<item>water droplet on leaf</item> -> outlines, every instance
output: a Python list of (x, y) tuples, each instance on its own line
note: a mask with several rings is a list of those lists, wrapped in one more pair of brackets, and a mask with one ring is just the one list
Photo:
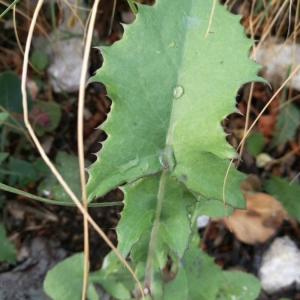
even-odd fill
[(162, 165), (165, 170), (169, 170), (171, 173), (174, 169), (176, 164), (176, 162), (174, 154), (174, 150), (172, 146), (167, 144), (165, 149), (161, 149), (157, 151), (158, 156), (160, 164)]
[(182, 86), (178, 85), (174, 87), (173, 88), (173, 96), (177, 99), (181, 97), (183, 95), (184, 91)]
[(128, 162), (123, 164), (118, 167), (120, 174), (124, 175), (127, 171), (138, 165), (140, 161), (138, 154), (134, 159)]
[(170, 48), (174, 48), (175, 46), (175, 42), (173, 40), (169, 45)]

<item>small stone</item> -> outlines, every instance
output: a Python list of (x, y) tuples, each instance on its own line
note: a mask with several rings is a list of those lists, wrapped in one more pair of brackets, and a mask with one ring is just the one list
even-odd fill
[(210, 221), (210, 217), (205, 215), (201, 215), (203, 216), (199, 216), (197, 219), (197, 228), (200, 229), (205, 228), (209, 222)]
[(276, 238), (270, 247), (263, 256), (262, 260), (262, 264), (259, 271), (259, 276), (261, 284), (263, 290), (270, 294), (274, 293), (279, 290), (295, 282), (298, 286), (300, 283), (300, 251), (294, 242), (287, 236), (280, 238)]
[(257, 167), (262, 168), (266, 166), (271, 160), (272, 162), (272, 158), (269, 154), (265, 153), (259, 153), (261, 154), (257, 155), (256, 159), (256, 163)]

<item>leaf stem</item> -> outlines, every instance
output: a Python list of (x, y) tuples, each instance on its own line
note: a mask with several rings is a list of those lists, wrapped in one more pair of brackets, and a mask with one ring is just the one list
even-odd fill
[(151, 284), (151, 277), (153, 265), (154, 255), (158, 232), (159, 231), (160, 217), (164, 198), (166, 182), (167, 178), (167, 171), (163, 171), (161, 176), (157, 197), (157, 203), (154, 220), (153, 222), (153, 226), (150, 239), (148, 256), (147, 259), (145, 278), (145, 286), (149, 288), (150, 288)]
[(6, 10), (5, 8), (5, 11), (1, 13), (0, 18), (1, 19), (8, 11), (12, 9), (12, 7), (18, 3), (19, 1), (20, 0), (16, 0), (12, 2), (7, 8)]
[(138, 11), (137, 10), (132, 0), (127, 0), (130, 7), (133, 13), (136, 15)]
[[(62, 206), (77, 206), (72, 202), (65, 202), (54, 200), (52, 200), (41, 197), (22, 191), (4, 184), (0, 183), (0, 190), (2, 190), (20, 195), (26, 197), (39, 201), (50, 204)], [(124, 204), (120, 201), (116, 201), (118, 202), (113, 202), (93, 203), (89, 203), (88, 206), (91, 207), (102, 207), (120, 205)]]

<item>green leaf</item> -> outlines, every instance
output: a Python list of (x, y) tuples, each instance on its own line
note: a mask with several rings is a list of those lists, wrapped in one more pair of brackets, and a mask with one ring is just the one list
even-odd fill
[(38, 178), (38, 173), (31, 163), (15, 158), (12, 156), (10, 156), (8, 166), (10, 174), (9, 178), (8, 183), (11, 186), (18, 184), (21, 186), (25, 186), (34, 181)]
[[(55, 102), (53, 101), (49, 102), (41, 101), (36, 101), (35, 103), (35, 107), (39, 109), (35, 115), (30, 117), (33, 119), (33, 123), (34, 129), (38, 136), (42, 136), (47, 132), (51, 132), (57, 128), (61, 119), (61, 115), (62, 115), (60, 106)], [(34, 107), (33, 110), (35, 109)]]
[(126, 268), (125, 268), (120, 260), (112, 250), (105, 258), (103, 262), (102, 267), (99, 271), (93, 272), (89, 275), (89, 283), (99, 283), (105, 291), (115, 298), (122, 300), (131, 299), (130, 291), (134, 288), (134, 282), (132, 276)]
[[(121, 214), (121, 219), (117, 227), (118, 241), (118, 249), (125, 258), (128, 255), (133, 245), (138, 242), (140, 235), (147, 229), (151, 229), (156, 238), (156, 243), (155, 247), (159, 249), (167, 245), (181, 258), (188, 245), (189, 236), (191, 232), (190, 223), (187, 217), (187, 206), (190, 206), (195, 200), (191, 194), (185, 192), (184, 186), (169, 178), (165, 178), (165, 186), (163, 187), (161, 181), (162, 176), (169, 177), (165, 173), (143, 179), (124, 187), (124, 208)], [(166, 257), (161, 259), (160, 267), (164, 267)], [(163, 199), (159, 198), (162, 192)]]
[(272, 148), (284, 143), (289, 140), (293, 140), (295, 136), (298, 126), (300, 122), (300, 114), (299, 109), (295, 105), (290, 103), (283, 108), (281, 109), (276, 121), (275, 130), (273, 134), (273, 138), (270, 144)]
[(83, 277), (84, 255), (83, 253), (79, 253), (70, 257), (59, 263), (47, 273), (44, 283), (44, 290), (52, 300), (77, 300), (81, 299)]
[(206, 215), (212, 217), (218, 218), (219, 217), (225, 217), (231, 215), (233, 211), (233, 208), (227, 205), (226, 206), (226, 210), (224, 206), (225, 205), (220, 205), (220, 202), (216, 200), (212, 199), (208, 200), (203, 197), (200, 196), (196, 199), (200, 202), (196, 203), (196, 208), (194, 212), (198, 218), (199, 216), (203, 215)]
[(0, 128), (2, 125), (2, 123), (6, 121), (6, 120), (9, 116), (9, 114), (5, 112), (1, 112), (0, 110)]
[(9, 153), (5, 152), (0, 152), (0, 165), (9, 155)]
[(31, 62), (38, 71), (42, 71), (47, 67), (49, 63), (49, 59), (47, 53), (44, 51), (37, 50), (33, 52), (30, 58), (30, 60)]
[[(233, 300), (231, 299), (240, 300), (251, 300), (256, 299), (259, 294), (260, 290), (260, 284), (257, 278), (254, 276), (241, 271), (223, 271), (224, 280), (221, 286), (218, 294), (215, 299), (220, 300)], [(211, 297), (207, 299), (212, 299)]]
[(10, 263), (11, 264), (15, 264), (16, 262), (16, 251), (14, 246), (6, 236), (6, 232), (5, 228), (3, 224), (0, 224), (0, 262), (6, 261)]
[(101, 285), (104, 290), (112, 296), (117, 299), (124, 300), (131, 298), (130, 292), (134, 286), (134, 281), (131, 274), (129, 272), (124, 266), (120, 260), (112, 250), (104, 259), (101, 270), (96, 271), (89, 274), (89, 284), (97, 283)]
[(142, 179), (132, 184), (124, 187), (124, 208), (117, 228), (118, 240), (118, 249), (125, 258), (134, 246), (131, 256), (132, 260), (140, 263), (140, 268), (147, 267), (147, 274), (141, 274), (141, 278), (143, 278), (150, 289), (158, 299), (158, 295), (162, 295), (161, 276), (162, 275), (160, 270), (164, 268), (167, 260), (167, 255), (170, 250), (179, 258), (181, 258), (188, 246), (189, 238), (191, 231), (190, 222), (187, 216), (188, 214), (187, 207), (192, 205), (195, 200), (192, 194), (185, 192), (185, 187), (181, 184), (176, 182), (169, 177), (168, 173), (164, 172), (162, 174)]
[(300, 204), (299, 199), (300, 191), (300, 187), (298, 183), (294, 183), (290, 184), (289, 180), (285, 178), (281, 178), (273, 175), (271, 175), (269, 180), (264, 181), (264, 187), (265, 191), (275, 197), (279, 201), (280, 201), (289, 214), (294, 217), (300, 222)]
[(262, 152), (262, 151), (264, 144), (264, 138), (262, 134), (258, 132), (251, 132), (247, 138), (246, 143), (247, 150), (249, 153), (251, 155), (255, 157)]
[[(8, 112), (14, 112), (19, 114), (23, 114), (22, 98), (21, 89), (21, 82), (20, 78), (14, 73), (9, 71), (2, 73), (0, 76), (0, 89), (1, 93), (0, 98), (0, 105), (5, 108)], [(32, 107), (32, 105), (31, 98), (29, 93), (27, 93), (28, 101), (28, 108), (29, 112)]]
[(179, 265), (178, 272), (174, 280), (171, 281), (165, 285), (165, 293), (164, 300), (192, 300), (190, 299), (205, 300), (216, 299), (216, 295), (223, 278), (221, 269), (214, 263), (213, 259), (199, 249), (195, 243), (191, 243), (189, 248), (186, 252), (182, 261)]
[[(59, 152), (55, 159), (55, 165), (58, 171), (65, 180), (77, 197), (81, 200), (81, 194), (82, 194), (80, 182), (79, 168), (78, 163), (78, 158), (74, 156), (69, 155), (64, 152)], [(49, 175), (40, 183), (38, 187), (38, 191), (39, 195), (45, 196), (49, 196), (51, 194), (53, 198), (59, 201), (66, 202), (73, 202), (69, 196), (54, 176), (50, 172)], [(86, 165), (90, 164), (86, 160)]]
[[(253, 80), (262, 81), (256, 74), (260, 67), (247, 57), (253, 41), (246, 38), (243, 32), (243, 28), (239, 23), (241, 17), (232, 15), (217, 2), (210, 27), (208, 28), (213, 5), (213, 0), (203, 2), (196, 0), (183, 1), (179, 0), (156, 1), (155, 6), (138, 5), (139, 12), (133, 25), (126, 26), (123, 39), (112, 46), (100, 48), (104, 58), (103, 66), (91, 81), (100, 81), (105, 84), (113, 104), (107, 120), (101, 127), (108, 135), (98, 158), (89, 171), (90, 177), (87, 187), (90, 200), (105, 193), (123, 183), (135, 181), (139, 178), (166, 170), (170, 172), (173, 178), (181, 182), (190, 190), (207, 198), (222, 200), (224, 178), (229, 164), (228, 159), (237, 157), (236, 153), (226, 141), (224, 132), (220, 124), (221, 120), (235, 110), (235, 96), (240, 85)], [(225, 200), (233, 207), (244, 208), (244, 199), (240, 191), (239, 184), (244, 177), (232, 167), (226, 180)]]

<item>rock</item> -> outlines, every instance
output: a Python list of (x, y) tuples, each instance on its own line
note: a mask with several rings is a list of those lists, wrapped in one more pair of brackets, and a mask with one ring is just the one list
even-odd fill
[(0, 300), (24, 300), (28, 299), (35, 300), (51, 300), (43, 291), (43, 282), (47, 272), (50, 269), (64, 258), (66, 257), (66, 251), (60, 247), (56, 241), (50, 240), (40, 237), (36, 237), (31, 242), (29, 246), (23, 245), (20, 252), (23, 254), (19, 258), (25, 259), (25, 260), (9, 272), (7, 272), (0, 274)]
[[(261, 43), (254, 56), (258, 62), (266, 67), (263, 71), (263, 75), (270, 83), (276, 87), (278, 87), (285, 81), (287, 72), (292, 64), (291, 73), (300, 63), (300, 44), (295, 44), (295, 45), (291, 42), (282, 41), (278, 42), (278, 39), (269, 39), (262, 43)], [(292, 88), (300, 91), (300, 70), (293, 76), (293, 80), (288, 83), (288, 86), (292, 84)], [(293, 61), (293, 57), (296, 59)]]
[(259, 270), (259, 276), (261, 284), (263, 290), (270, 294), (274, 293), (283, 288), (293, 283), (300, 284), (300, 251), (294, 242), (287, 236), (280, 238), (276, 238), (270, 247), (263, 256), (262, 260), (262, 264)]
[[(82, 24), (78, 20), (65, 2), (61, 2), (61, 8), (64, 16), (63, 21), (50, 35), (50, 42), (43, 36), (38, 36), (34, 38), (33, 42), (36, 49), (39, 49), (47, 53), (50, 58), (50, 64), (47, 70), (52, 87), (55, 92), (75, 92), (79, 90), (79, 85), (81, 73), (83, 58), (84, 43), (83, 42), (84, 29)], [(78, 10), (78, 14), (84, 24), (86, 17), (86, 11)], [(73, 0), (69, 1), (69, 5), (75, 5)]]
[(209, 222), (210, 221), (210, 217), (205, 215), (201, 215), (203, 216), (199, 216), (197, 219), (197, 227), (198, 229), (205, 228)]

